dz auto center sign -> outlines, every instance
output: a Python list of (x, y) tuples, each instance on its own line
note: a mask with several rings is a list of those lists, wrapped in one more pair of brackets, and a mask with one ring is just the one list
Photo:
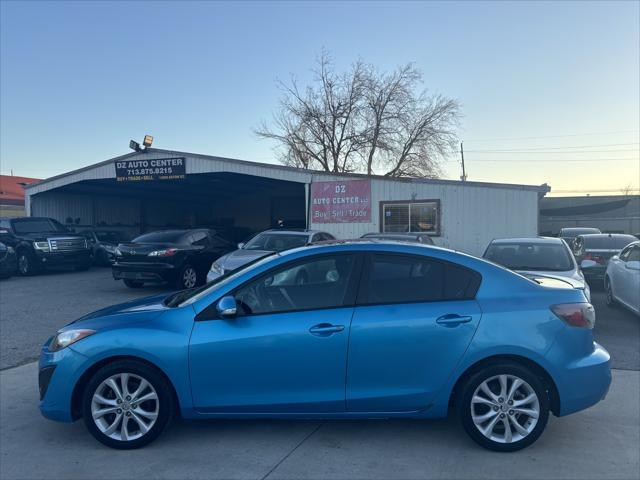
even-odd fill
[(316, 182), (311, 184), (311, 222), (316, 223), (332, 223), (371, 222), (371, 185), (370, 180), (351, 180), (347, 181)]
[(185, 158), (181, 157), (174, 158), (115, 161), (116, 171), (116, 179), (118, 182), (123, 181), (138, 181), (161, 180), (177, 180), (184, 179), (186, 175)]

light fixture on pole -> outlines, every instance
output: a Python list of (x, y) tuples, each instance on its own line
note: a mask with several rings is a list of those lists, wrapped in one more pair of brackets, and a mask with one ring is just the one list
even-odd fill
[(149, 135), (145, 135), (143, 140), (143, 144), (145, 148), (150, 148), (153, 142), (153, 136)]

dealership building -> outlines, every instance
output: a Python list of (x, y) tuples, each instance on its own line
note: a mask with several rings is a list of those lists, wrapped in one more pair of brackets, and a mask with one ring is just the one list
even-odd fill
[(25, 186), (25, 207), (28, 215), (51, 217), (75, 228), (93, 227), (108, 230), (122, 230), (130, 235), (162, 229), (209, 226), (236, 242), (254, 232), (278, 226), (324, 230), (341, 239), (356, 238), (368, 232), (424, 232), (432, 236), (436, 245), (481, 255), (490, 240), (497, 237), (538, 235), (539, 200), (550, 190), (547, 185), (537, 186), (433, 179), (397, 178), (351, 174), (334, 174), (269, 164), (152, 148), (147, 148)]

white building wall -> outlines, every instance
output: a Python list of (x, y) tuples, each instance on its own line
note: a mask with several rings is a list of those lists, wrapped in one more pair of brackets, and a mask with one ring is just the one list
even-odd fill
[[(380, 201), (415, 200), (432, 200), (436, 199), (440, 201), (440, 235), (433, 237), (435, 245), (462, 251), (474, 255), (481, 255), (492, 238), (526, 236), (536, 236), (538, 232), (538, 191), (515, 187), (498, 187), (412, 182), (372, 179), (371, 184), (372, 207), (371, 222), (361, 223), (311, 223), (310, 228), (324, 230), (340, 238), (357, 238), (366, 233), (380, 231)], [(344, 177), (327, 177), (323, 175), (318, 181), (344, 180)]]

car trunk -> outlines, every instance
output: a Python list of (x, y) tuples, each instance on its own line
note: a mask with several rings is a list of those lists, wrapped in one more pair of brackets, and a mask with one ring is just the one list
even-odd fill
[(170, 248), (177, 248), (178, 244), (162, 243), (125, 243), (118, 246), (121, 255), (118, 260), (121, 262), (146, 262), (144, 263), (160, 261), (161, 262), (166, 259), (163, 257), (149, 256), (149, 253), (159, 250)]

